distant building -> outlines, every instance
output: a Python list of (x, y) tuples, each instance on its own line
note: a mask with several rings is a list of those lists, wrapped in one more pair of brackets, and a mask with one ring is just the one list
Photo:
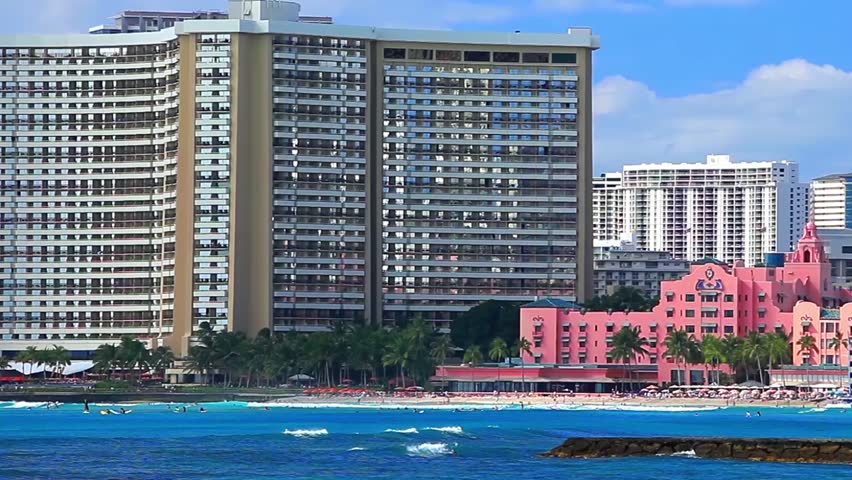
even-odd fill
[(833, 284), (852, 288), (852, 228), (844, 229), (826, 229), (820, 231), (820, 236), (825, 242), (825, 247), (831, 266), (831, 273)]
[(623, 213), (624, 207), (622, 186), (622, 173), (606, 173), (593, 179), (593, 211), (594, 241), (619, 241), (624, 231), (624, 218)]
[(690, 271), (690, 261), (674, 259), (669, 252), (642, 250), (629, 238), (624, 238), (618, 242), (595, 242), (594, 296), (610, 295), (622, 287), (631, 287), (639, 289), (649, 298), (658, 298), (660, 294), (660, 285), (661, 281), (678, 279)]
[[(635, 232), (638, 245), (645, 249), (671, 252), (675, 258), (697, 260), (707, 257), (717, 258), (728, 264), (742, 259), (748, 267), (762, 262), (765, 253), (792, 249), (806, 219), (805, 185), (799, 183), (798, 164), (787, 161), (736, 163), (727, 155), (708, 155), (706, 163), (656, 164), (629, 165), (623, 168), (622, 176), (623, 210), (614, 209), (612, 215), (623, 216), (624, 231)], [(595, 225), (609, 225), (608, 221), (599, 221)]]
[[(229, 16), (228, 12), (212, 11), (174, 12), (127, 10), (111, 18), (115, 21), (112, 25), (99, 25), (89, 28), (89, 34), (115, 34), (122, 33), (155, 32), (174, 27), (176, 23), (188, 20), (227, 20)], [(298, 23), (310, 23), (333, 24), (333, 17), (321, 16), (299, 16)]]
[(845, 173), (826, 176), (818, 178), (812, 181), (810, 187), (810, 216), (819, 229), (837, 229), (852, 228), (852, 173)]

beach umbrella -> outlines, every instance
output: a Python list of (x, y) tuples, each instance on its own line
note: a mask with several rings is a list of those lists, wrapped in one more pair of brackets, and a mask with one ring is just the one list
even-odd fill
[(315, 379), (314, 378), (308, 375), (304, 374), (296, 374), (289, 377), (288, 376), (288, 380), (293, 381), (312, 381)]

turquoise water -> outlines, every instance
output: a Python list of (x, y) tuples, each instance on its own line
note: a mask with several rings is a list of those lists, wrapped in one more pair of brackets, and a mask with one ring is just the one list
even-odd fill
[(676, 412), (511, 410), (463, 412), (443, 411), (272, 408), (268, 411), (241, 403), (206, 404), (209, 413), (200, 414), (194, 406), (186, 413), (174, 413), (168, 405), (135, 405), (131, 415), (99, 415), (100, 406), (93, 406), (92, 414), (83, 416), (81, 405), (65, 405), (56, 410), (18, 408), (26, 404), (0, 403), (0, 479), (399, 479), (481, 479), (567, 478), (692, 479), (711, 475), (715, 479), (835, 479), (850, 476), (852, 466), (795, 465), (709, 460), (681, 457), (586, 460), (543, 459), (536, 455), (557, 445), (567, 437), (578, 435), (683, 435), (847, 438), (852, 430), (852, 411), (764, 408), (761, 417), (745, 418), (745, 409)]

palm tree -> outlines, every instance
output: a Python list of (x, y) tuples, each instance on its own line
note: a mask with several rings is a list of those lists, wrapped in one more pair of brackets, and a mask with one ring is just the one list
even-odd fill
[(840, 350), (843, 345), (845, 340), (842, 332), (837, 331), (834, 337), (829, 341), (828, 348), (829, 348), (835, 351), (835, 365), (840, 365)]
[(173, 365), (175, 358), (174, 354), (171, 348), (167, 346), (160, 346), (151, 352), (149, 361), (151, 369), (157, 374), (161, 376), (165, 376), (165, 370)]
[(392, 339), (389, 345), (386, 346), (386, 352), (383, 358), (384, 365), (391, 366), (397, 366), (399, 370), (399, 374), (401, 378), (403, 388), (405, 388), (405, 370), (408, 366), (409, 362), (409, 358), (408, 356), (409, 350), (406, 339), (405, 337), (398, 333), (392, 338)]
[(109, 372), (109, 379), (113, 378), (115, 369), (119, 360), (118, 346), (111, 344), (102, 344), (96, 349), (93, 357), (95, 369), (102, 372)]
[[(463, 362), (467, 364), (471, 367), (475, 367), (483, 361), (483, 355), (481, 350), (478, 345), (470, 345), (466, 350), (463, 357)], [(474, 391), (476, 391), (473, 375), (474, 370), (475, 369), (471, 368), (471, 380), (472, 386)]]
[(472, 367), (474, 367), (479, 364), (483, 362), (483, 355), (479, 346), (477, 345), (472, 345), (466, 349), (465, 354), (464, 352), (463, 362), (466, 363)]
[(25, 375), (32, 375), (32, 371), (34, 364), (37, 360), (39, 356), (38, 349), (34, 346), (29, 346), (24, 350), (17, 353), (16, 357), (16, 361), (21, 363), (25, 365), (30, 364), (29, 373), (24, 372)]
[(677, 383), (681, 385), (685, 382), (685, 377), (679, 367), (683, 364), (685, 369), (688, 356), (694, 351), (696, 342), (694, 336), (688, 333), (683, 329), (670, 331), (664, 341), (666, 349), (664, 356), (674, 359), (680, 378)]
[(118, 346), (118, 359), (123, 371), (129, 371), (131, 380), (134, 379), (137, 368), (145, 369), (147, 365), (148, 351), (144, 343), (134, 338), (127, 336), (123, 336)]
[[(491, 343), (488, 354), (490, 359), (496, 362), (503, 361), (509, 354), (508, 344), (501, 338), (494, 338)], [(498, 386), (497, 390), (499, 391), (500, 375), (500, 369), (498, 365), (497, 372), (497, 378)]]
[(8, 358), (0, 356), (0, 370), (4, 370), (9, 368), (10, 364), (10, 360)]
[(812, 363), (813, 352), (818, 350), (816, 343), (816, 339), (810, 335), (804, 335), (798, 340), (797, 345), (799, 345), (799, 354), (807, 354), (807, 358), (805, 359), (806, 371), (806, 377), (809, 384), (810, 382), (809, 378), (810, 372), (809, 368)]
[(47, 379), (47, 368), (52, 362), (52, 352), (46, 348), (41, 350), (37, 350), (35, 355), (34, 362), (36, 366), (40, 365), (44, 367), (43, 374), (43, 378)]
[(766, 350), (765, 345), (765, 338), (757, 332), (752, 331), (744, 341), (742, 347), (742, 354), (745, 359), (756, 361), (760, 383), (765, 386), (762, 366), (761, 365), (761, 359), (765, 354)]
[(522, 386), (522, 390), (526, 393), (525, 374), (525, 362), (523, 358), (523, 353), (530, 355), (532, 355), (531, 347), (532, 347), (531, 343), (525, 337), (521, 337), (517, 342), (513, 350), (521, 357)]
[(640, 358), (648, 354), (648, 350), (646, 348), (649, 344), (648, 339), (640, 335), (640, 329), (638, 326), (632, 328), (625, 326), (614, 335), (612, 340), (613, 346), (610, 353), (614, 361), (620, 361), (624, 363), (630, 385), (629, 387), (631, 391), (633, 390), (632, 377), (630, 369), (630, 365), (637, 357)]
[(776, 332), (767, 335), (765, 346), (769, 364), (769, 369), (772, 370), (774, 365), (779, 365), (791, 361), (791, 347), (789, 337), (783, 332)]
[(725, 359), (723, 341), (717, 336), (710, 334), (705, 334), (701, 341), (701, 349), (705, 363), (705, 365), (709, 363), (712, 366), (714, 375), (708, 374), (708, 380), (712, 383), (719, 384), (719, 372), (718, 367)]
[(50, 351), (51, 363), (53, 374), (61, 376), (65, 367), (71, 365), (71, 356), (69, 351), (63, 346), (54, 345), (53, 350)]
[[(452, 349), (451, 339), (449, 335), (441, 335), (435, 339), (432, 345), (431, 354), (433, 359), (437, 365), (443, 365)], [(443, 369), (444, 377), (442, 382), (446, 388), (446, 369)]]
[(723, 355), (726, 362), (731, 370), (734, 381), (736, 380), (738, 369), (742, 362), (742, 348), (743, 339), (733, 334), (728, 334), (721, 338)]

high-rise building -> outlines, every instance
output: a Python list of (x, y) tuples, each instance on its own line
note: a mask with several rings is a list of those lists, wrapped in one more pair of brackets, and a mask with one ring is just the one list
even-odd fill
[(763, 262), (765, 253), (793, 249), (798, 233), (806, 222), (806, 187), (799, 183), (798, 164), (786, 161), (735, 163), (728, 155), (708, 155), (706, 163), (656, 164), (629, 165), (623, 168), (622, 176), (623, 210), (611, 212), (616, 216), (623, 215), (624, 230), (636, 235), (638, 245), (644, 249), (671, 252), (676, 258), (694, 260), (710, 257), (729, 263), (743, 260), (749, 267)]
[(455, 315), (486, 299), (525, 300), (547, 295), (579, 301), (592, 295), (591, 168), (591, 58), (600, 41), (587, 27), (557, 34), (426, 31), (335, 25), (299, 16), (299, 4), (274, 0), (231, 0), (229, 18), (184, 19), (167, 28), (150, 26), (150, 32), (89, 35), (0, 36), (0, 113), (2, 290), (0, 352), (56, 343), (84, 353), (127, 333), (144, 339), (167, 338), (182, 354), (200, 322), (231, 330), (318, 330), (338, 321), (389, 323), (418, 314), (446, 329)]
[(623, 235), (631, 233), (624, 231), (623, 203), (622, 174), (618, 173), (606, 173), (593, 178), (593, 225), (594, 241), (599, 242), (619, 241)]
[(816, 225), (821, 229), (837, 229), (852, 228), (852, 173), (825, 176), (815, 179), (810, 183), (810, 215)]
[(595, 241), (594, 296), (613, 295), (619, 288), (626, 287), (638, 289), (649, 299), (659, 298), (661, 281), (680, 279), (690, 271), (691, 261), (673, 258), (670, 252), (639, 249), (633, 236), (625, 235), (618, 241)]

